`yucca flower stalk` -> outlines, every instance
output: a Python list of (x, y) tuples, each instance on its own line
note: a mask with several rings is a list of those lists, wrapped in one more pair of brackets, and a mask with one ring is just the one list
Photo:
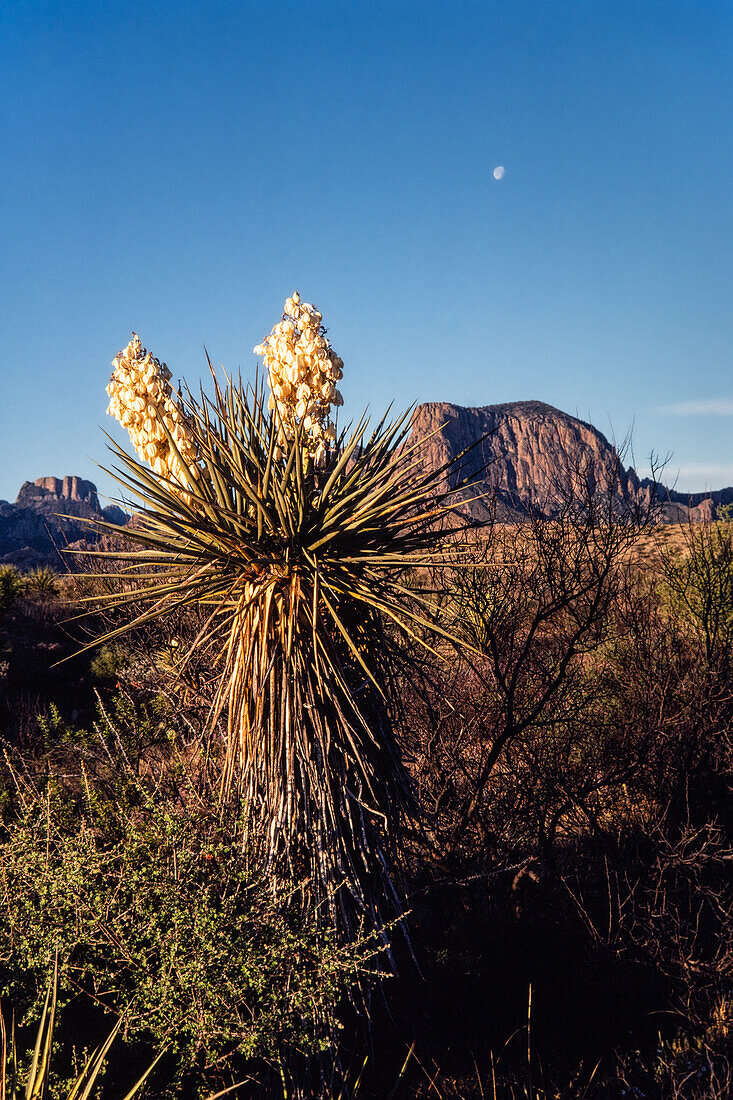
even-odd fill
[(112, 364), (114, 368), (107, 390), (110, 400), (108, 410), (128, 431), (131, 441), (140, 457), (148, 463), (156, 474), (166, 478), (181, 491), (188, 483), (191, 473), (196, 467), (196, 452), (186, 415), (170, 384), (171, 374), (166, 365), (151, 355), (142, 345), (138, 335), (133, 333), (132, 338), (125, 349), (118, 354)]
[(271, 335), (254, 349), (255, 354), (262, 356), (271, 390), (267, 409), (276, 411), (279, 424), (275, 457), (279, 458), (288, 441), (292, 441), (297, 426), (300, 431), (305, 456), (312, 456), (321, 464), (337, 435), (330, 418), (331, 406), (343, 406), (343, 399), (336, 386), (343, 373), (343, 362), (331, 347), (322, 324), (322, 314), (312, 305), (302, 302), (297, 291), (286, 302), (281, 321), (273, 327)]
[[(401, 824), (416, 811), (414, 793), (394, 735), (394, 673), (418, 649), (447, 636), (436, 620), (431, 593), (416, 586), (411, 571), (440, 560), (441, 522), (450, 512), (451, 494), (439, 491), (446, 470), (424, 470), (420, 452), (409, 445), (409, 413), (370, 431), (365, 417), (349, 432), (331, 433), (325, 381), (309, 412), (288, 402), (305, 377), (313, 390), (316, 370), (341, 370), (326, 344), (315, 345), (316, 368), (298, 353), (296, 332), (291, 388), (272, 398), (261, 383), (214, 382), (213, 397), (186, 392), (178, 422), (186, 423), (187, 450), (161, 420), (172, 458), (165, 473), (133, 457), (110, 440), (118, 464), (110, 471), (143, 506), (139, 520), (132, 529), (105, 525), (132, 546), (115, 553), (119, 591), (106, 599), (107, 606), (122, 607), (143, 601), (144, 610), (101, 642), (184, 606), (207, 609), (206, 623), (187, 656), (207, 654), (217, 682), (210, 724), (226, 713), (226, 750), (221, 793), (242, 799), (250, 842), (273, 874), (300, 881), (308, 904), (317, 905), (343, 934), (352, 936), (360, 920), (379, 928), (397, 904), (389, 873)], [(276, 354), (267, 364), (269, 381), (280, 376)], [(292, 353), (293, 339), (276, 345), (276, 352)]]

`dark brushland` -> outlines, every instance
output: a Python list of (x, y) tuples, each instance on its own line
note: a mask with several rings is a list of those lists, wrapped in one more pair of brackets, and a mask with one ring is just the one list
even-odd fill
[(446, 547), (460, 565), (432, 575), (448, 625), (469, 647), (419, 654), (394, 669), (396, 736), (420, 800), (419, 818), (400, 837), (401, 881), (411, 945), (396, 926), (388, 931), (398, 972), (374, 991), (368, 1038), (351, 968), (366, 965), (358, 943), (337, 947), (254, 876), (234, 818), (221, 818), (219, 776), (222, 731), (206, 733), (212, 700), (210, 652), (176, 671), (176, 658), (201, 634), (201, 608), (192, 608), (87, 653), (78, 648), (121, 622), (116, 609), (78, 618), (108, 586), (105, 559), (86, 558), (83, 575), (65, 577), (64, 547), (94, 544), (94, 521), (125, 522), (125, 512), (101, 507), (94, 484), (76, 477), (25, 482), (14, 504), (0, 503), (0, 874), (7, 903), (0, 921), (0, 982), (31, 1047), (53, 944), (61, 941), (61, 989), (75, 991), (61, 1009), (55, 1060), (70, 1067), (81, 1040), (91, 1047), (107, 1035), (111, 1013), (132, 1013), (129, 1032), (113, 1052), (99, 1100), (111, 1100), (173, 1039), (178, 1046), (156, 1072), (149, 1100), (202, 1100), (244, 1078), (237, 1100), (282, 1100), (281, 1059), (300, 1083), (302, 1100), (536, 1099), (642, 1096), (652, 1100), (727, 1100), (733, 1093), (733, 895), (729, 866), (733, 847), (733, 520), (718, 508), (733, 501), (732, 489), (688, 496), (639, 477), (595, 427), (538, 401), (469, 409), (441, 403), (416, 408), (412, 435), (435, 470), (471, 446), (463, 473), (475, 483), (460, 507), (479, 527)]

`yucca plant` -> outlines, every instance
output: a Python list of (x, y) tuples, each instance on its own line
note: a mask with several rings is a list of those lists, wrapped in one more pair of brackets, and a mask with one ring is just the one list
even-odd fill
[(395, 897), (389, 875), (390, 854), (404, 819), (415, 812), (414, 794), (394, 736), (394, 671), (435, 638), (449, 639), (434, 615), (432, 594), (414, 583), (414, 570), (440, 558), (441, 524), (450, 511), (452, 493), (440, 490), (446, 470), (424, 470), (420, 452), (409, 444), (409, 415), (381, 421), (371, 433), (364, 417), (351, 432), (336, 433), (328, 420), (329, 403), (341, 403), (333, 382), (340, 377), (340, 362), (328, 346), (317, 312), (293, 298), (268, 343), (255, 351), (264, 354), (271, 390), (234, 379), (221, 386), (214, 377), (213, 397), (173, 397), (167, 370), (134, 341), (114, 363), (111, 410), (126, 422), (141, 459), (134, 458), (110, 440), (117, 462), (111, 472), (143, 507), (133, 528), (107, 527), (133, 546), (117, 552), (119, 591), (105, 601), (118, 609), (143, 600), (144, 609), (100, 642), (183, 607), (205, 608), (209, 614), (191, 650), (208, 656), (217, 679), (211, 721), (226, 713), (226, 750), (221, 793), (239, 797), (247, 819), (249, 843), (258, 848), (271, 872), (304, 882), (304, 896), (348, 935), (363, 918), (374, 928), (386, 918), (379, 901)]
[(57, 593), (59, 584), (59, 579), (57, 573), (51, 568), (47, 566), (40, 566), (31, 570), (27, 577), (27, 584), (29, 591), (36, 592), (43, 595), (53, 595)]

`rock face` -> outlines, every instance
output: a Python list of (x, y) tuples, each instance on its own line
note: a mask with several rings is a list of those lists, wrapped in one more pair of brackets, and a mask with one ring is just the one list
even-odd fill
[[(413, 420), (411, 442), (424, 441), (426, 466), (441, 467), (469, 448), (473, 448), (462, 462), (462, 475), (470, 477), (475, 484), (461, 510), (482, 521), (489, 513), (487, 500), (495, 500), (500, 518), (520, 518), (532, 509), (550, 517), (571, 486), (590, 481), (602, 488), (613, 484), (614, 492), (629, 501), (648, 501), (653, 491), (660, 499), (664, 519), (671, 521), (712, 518), (718, 505), (733, 501), (733, 488), (710, 494), (683, 495), (639, 478), (633, 468), (625, 468), (611, 443), (593, 426), (542, 402), (530, 401), (492, 405), (479, 408), (466, 408), (446, 403), (428, 403), (417, 407)], [(453, 488), (460, 476), (454, 472), (448, 476)]]
[[(33, 482), (25, 482), (18, 493), (16, 504), (22, 506), (32, 506), (38, 502), (48, 503), (61, 501), (85, 504), (94, 512), (100, 511), (96, 487), (92, 482), (73, 476), (67, 476), (62, 479), (54, 477), (42, 477)], [(77, 514), (72, 511), (65, 514)]]
[(125, 512), (115, 506), (101, 509), (96, 488), (93, 483), (75, 476), (68, 476), (63, 478), (43, 477), (23, 484), (14, 505), (0, 500), (0, 563), (13, 564), (22, 569), (27, 569), (40, 565), (50, 565), (59, 570), (67, 567), (60, 552), (70, 544), (82, 541), (92, 543), (98, 541), (99, 533), (83, 520), (98, 519), (117, 524), (124, 524), (128, 518)]

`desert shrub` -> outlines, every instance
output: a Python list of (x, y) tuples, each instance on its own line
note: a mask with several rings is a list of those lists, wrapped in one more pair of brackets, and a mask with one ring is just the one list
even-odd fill
[(674, 614), (683, 619), (703, 646), (708, 665), (724, 660), (729, 662), (733, 643), (733, 518), (728, 507), (720, 509), (717, 521), (708, 523), (690, 523), (684, 530), (683, 544), (662, 555), (662, 566), (667, 602)]
[(647, 1096), (651, 1100), (728, 1100), (733, 1089), (733, 1065), (730, 1054), (711, 1047), (704, 1037), (683, 1035), (670, 1038), (660, 1037), (653, 1056), (644, 1059), (639, 1051), (626, 1052), (618, 1058), (615, 1078), (616, 1086), (625, 1096)]
[[(487, 529), (479, 547), (485, 567), (453, 576), (449, 596), (458, 625), (486, 657), (438, 663), (403, 685), (405, 735), (425, 816), (426, 830), (411, 837), (411, 902), (418, 931), (415, 946), (432, 992), (423, 1016), (423, 993), (407, 995), (405, 1043), (418, 1037), (417, 1053), (434, 1077), (433, 1094), (479, 1096), (485, 1093), (472, 1075), (474, 1054), (485, 1082), (494, 1068), (482, 1060), (490, 1032), (495, 1052), (522, 1021), (515, 1004), (531, 980), (537, 1001), (537, 1051), (545, 1067), (548, 1095), (583, 1095), (570, 1079), (582, 1058), (588, 1073), (603, 1056), (587, 1096), (643, 1095), (654, 1098), (728, 1096), (733, 1049), (730, 990), (733, 926), (730, 863), (733, 846), (733, 717), (726, 617), (726, 523), (686, 530), (694, 549), (673, 557), (674, 538), (656, 555), (656, 534), (631, 525), (617, 535), (574, 512), (564, 527), (555, 520)], [(506, 1055), (496, 1069), (497, 1095), (524, 1095), (509, 1079)], [(475, 1027), (462, 1003), (481, 1004), (486, 1020)], [(460, 1069), (471, 1085), (451, 1086)], [(468, 828), (461, 829), (466, 806), (472, 813)], [(652, 546), (639, 553), (639, 534)], [(462, 981), (468, 993), (453, 994)]]
[(125, 662), (119, 647), (111, 646), (102, 646), (94, 653), (90, 665), (91, 672), (95, 680), (102, 683), (106, 683), (114, 681), (123, 669)]
[(606, 469), (576, 471), (575, 482), (558, 491), (558, 503), (551, 520), (536, 510), (521, 524), (488, 523), (481, 532), (453, 542), (453, 569), (436, 571), (436, 588), (445, 594), (444, 613), (452, 631), (468, 648), (446, 669), (436, 668), (425, 687), (407, 689), (411, 712), (409, 740), (421, 788), (438, 813), (434, 824), (442, 843), (470, 858), (491, 852), (500, 833), (507, 843), (541, 844), (548, 849), (573, 815), (583, 831), (600, 812), (607, 787), (621, 783), (624, 775), (598, 736), (599, 729), (610, 726), (603, 713), (613, 707), (613, 688), (604, 671), (619, 633), (616, 605), (628, 582), (627, 560), (634, 546), (654, 524), (654, 510), (625, 500), (616, 492), (617, 459)]
[(232, 1082), (237, 1069), (256, 1058), (275, 1065), (301, 1051), (311, 1053), (328, 1044), (338, 1000), (355, 986), (369, 964), (369, 944), (337, 947), (331, 935), (304, 917), (286, 890), (275, 891), (252, 868), (238, 830), (205, 806), (195, 808), (142, 792), (138, 804), (110, 806), (97, 790), (65, 794), (54, 778), (43, 789), (28, 778), (17, 777), (20, 798), (1, 831), (0, 876), (5, 911), (0, 927), (3, 993), (39, 1012), (50, 955), (58, 949), (61, 984), (75, 995), (60, 998), (60, 1008), (73, 1019), (94, 1005), (125, 1015), (125, 1037), (150, 1042), (157, 1051), (164, 1045), (179, 1058), (177, 1080), (196, 1091)]
[[(53, 702), (38, 720), (38, 754), (25, 762), (38, 778), (46, 771), (56, 777), (65, 795), (82, 792), (97, 804), (105, 803), (111, 811), (116, 801), (125, 804), (129, 798), (137, 804), (150, 793), (144, 785), (155, 772), (157, 776), (151, 788), (159, 796), (172, 799), (176, 783), (182, 781), (181, 756), (183, 749), (181, 722), (173, 704), (162, 695), (134, 693), (123, 687), (104, 698), (97, 691), (95, 716), (89, 725), (69, 720)], [(93, 785), (88, 790), (84, 784), (82, 769)]]
[(11, 565), (0, 565), (0, 610), (8, 610), (24, 593), (26, 589), (26, 584), (24, 579), (17, 568)]

